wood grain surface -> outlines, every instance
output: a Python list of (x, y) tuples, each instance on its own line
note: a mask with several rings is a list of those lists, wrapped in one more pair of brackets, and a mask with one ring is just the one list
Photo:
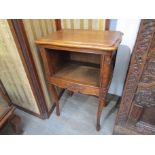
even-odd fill
[(105, 50), (112, 51), (117, 49), (118, 45), (121, 41), (122, 37), (122, 33), (120, 32), (115, 31), (111, 31), (89, 30), (75, 30), (71, 29), (69, 30), (63, 30), (55, 32), (52, 34), (45, 37), (41, 38), (36, 41), (37, 44), (46, 45), (62, 46), (69, 47), (83, 48), (90, 49)]

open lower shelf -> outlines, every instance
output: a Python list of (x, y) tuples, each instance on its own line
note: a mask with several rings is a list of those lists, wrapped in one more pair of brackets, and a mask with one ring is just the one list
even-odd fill
[(79, 83), (79, 84), (83, 84), (90, 85), (98, 87), (99, 85), (99, 68), (98, 68), (87, 66), (82, 65), (78, 64), (72, 64), (70, 63), (63, 68), (57, 73), (53, 76), (56, 78), (62, 78), (69, 81), (73, 81)]
[(87, 94), (91, 94), (98, 95), (99, 83), (99, 81), (100, 69), (96, 67), (88, 66), (82, 64), (74, 63), (70, 63), (66, 65), (60, 70), (52, 76), (51, 75), (50, 81), (51, 83), (60, 87), (67, 88), (72, 90), (73, 88), (73, 92), (76, 88), (78, 92), (82, 92)]

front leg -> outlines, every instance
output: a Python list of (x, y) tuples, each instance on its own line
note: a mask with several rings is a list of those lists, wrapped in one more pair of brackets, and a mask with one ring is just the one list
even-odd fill
[(59, 101), (58, 94), (57, 93), (54, 85), (50, 84), (49, 83), (49, 88), (54, 100), (54, 102), (56, 105), (56, 112), (57, 116), (60, 116)]
[[(99, 99), (99, 103), (97, 113), (97, 119), (96, 130), (99, 131), (100, 129), (100, 120), (102, 112), (103, 109), (106, 103), (105, 99), (104, 95), (105, 97), (103, 90), (100, 91)], [(102, 91), (102, 92), (101, 93), (101, 91)]]
[(100, 129), (100, 119), (103, 108), (104, 107), (106, 103), (106, 98), (105, 100), (108, 90), (109, 82), (110, 82), (111, 66), (111, 55), (101, 55), (101, 64), (100, 69), (101, 67), (100, 72), (100, 83), (99, 98), (99, 103), (97, 113), (97, 117), (96, 130), (99, 131)]

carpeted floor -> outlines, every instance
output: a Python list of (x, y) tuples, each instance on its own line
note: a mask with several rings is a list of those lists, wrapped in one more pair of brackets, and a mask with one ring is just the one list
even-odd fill
[[(68, 96), (67, 91), (66, 91), (61, 98), (60, 103), (61, 111), (61, 115), (60, 117), (56, 116), (55, 111), (52, 114), (49, 119), (45, 120), (42, 120), (38, 118), (17, 109), (15, 112), (22, 118), (22, 119), (24, 131), (23, 135), (82, 135), (84, 134), (91, 135), (102, 134), (100, 135), (112, 134), (117, 112), (117, 104), (118, 97), (113, 95), (108, 95), (107, 100), (108, 105), (104, 108), (101, 118), (101, 129), (98, 133), (95, 128), (96, 120), (96, 114), (98, 102), (98, 98), (96, 97), (80, 94), (76, 93), (71, 97)], [(13, 133), (9, 125), (7, 125), (3, 130), (1, 134), (13, 134)]]

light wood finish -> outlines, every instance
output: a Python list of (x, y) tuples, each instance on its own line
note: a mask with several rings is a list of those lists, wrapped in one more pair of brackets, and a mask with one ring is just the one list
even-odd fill
[(53, 78), (60, 78), (60, 79), (62, 78), (70, 81), (71, 80), (72, 80), (78, 83), (90, 85), (94, 86), (99, 87), (99, 70), (98, 68), (86, 66), (78, 64), (67, 64), (65, 67), (55, 74), (54, 74)]
[(57, 115), (60, 115), (59, 104), (58, 99), (58, 95), (55, 89), (55, 86), (62, 88), (68, 89), (69, 91), (98, 96), (99, 98), (99, 103), (97, 113), (97, 118), (96, 129), (100, 131), (100, 119), (103, 108), (105, 105), (105, 99), (112, 76), (113, 64), (114, 57), (116, 56), (116, 51), (120, 42), (122, 38), (122, 33), (120, 32), (101, 31), (83, 30), (62, 30), (54, 33), (48, 36), (37, 40), (36, 42), (39, 46), (43, 61), (47, 78), (49, 85), (49, 89), (55, 101), (56, 107), (56, 111)]
[(118, 45), (121, 41), (122, 33), (120, 32), (103, 31), (95, 30), (97, 31), (87, 30), (63, 30), (55, 32), (53, 34), (46, 36), (48, 37), (41, 38), (36, 41), (37, 44), (46, 45), (51, 45), (64, 47), (68, 47), (92, 49), (100, 50), (113, 51), (117, 49)]
[(99, 94), (99, 83), (100, 69), (95, 67), (81, 65), (79, 64), (74, 64), (70, 63), (66, 65), (65, 64), (64, 68), (63, 68), (55, 74), (49, 79), (50, 83), (51, 83), (62, 88), (66, 88), (71, 91), (78, 92), (86, 94), (90, 94), (98, 96)]
[(94, 64), (100, 64), (100, 57), (101, 56), (92, 54), (80, 53), (73, 52), (71, 53), (70, 54), (70, 59), (74, 61), (87, 62)]

